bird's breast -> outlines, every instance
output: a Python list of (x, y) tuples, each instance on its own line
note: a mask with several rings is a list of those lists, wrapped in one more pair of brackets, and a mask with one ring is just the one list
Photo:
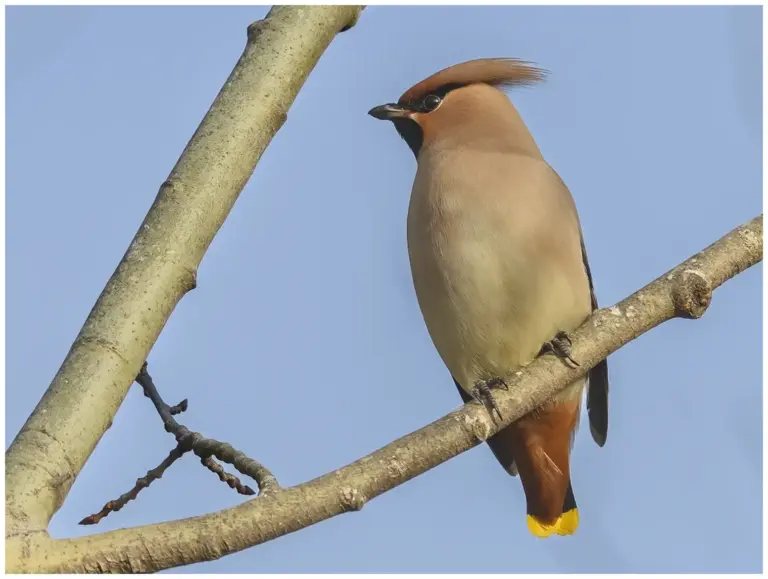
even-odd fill
[[(543, 344), (560, 329), (570, 329), (572, 315), (567, 312), (569, 299), (568, 282), (536, 247), (536, 239), (547, 222), (539, 217), (546, 208), (536, 206), (536, 196), (529, 200), (533, 207), (515, 201), (515, 181), (521, 175), (506, 174), (502, 163), (491, 156), (472, 171), (462, 170), (460, 160), (444, 158), (434, 163), (420, 159), (408, 213), (408, 247), (416, 295), (430, 335), (441, 357), (453, 375), (465, 389), (470, 389), (476, 380), (507, 374), (511, 368), (530, 362)], [(530, 187), (537, 187), (534, 173), (529, 180)], [(550, 299), (556, 294), (564, 294), (566, 298)]]

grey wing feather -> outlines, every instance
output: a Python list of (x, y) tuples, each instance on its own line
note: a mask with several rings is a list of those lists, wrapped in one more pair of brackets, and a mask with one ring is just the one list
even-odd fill
[[(587, 391), (587, 406), (591, 435), (598, 446), (603, 447), (607, 439), (608, 423), (608, 401), (609, 389), (607, 360), (605, 358), (589, 371), (587, 379), (588, 386)], [(582, 256), (590, 287), (592, 311), (599, 309), (594, 289), (592, 277), (582, 233), (581, 241)]]

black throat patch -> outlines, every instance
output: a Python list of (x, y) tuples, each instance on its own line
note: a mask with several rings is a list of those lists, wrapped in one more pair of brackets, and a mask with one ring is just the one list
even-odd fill
[(423, 143), (423, 131), (417, 122), (411, 119), (405, 118), (399, 118), (392, 121), (398, 133), (403, 139), (412, 151), (415, 157), (418, 158), (418, 154)]

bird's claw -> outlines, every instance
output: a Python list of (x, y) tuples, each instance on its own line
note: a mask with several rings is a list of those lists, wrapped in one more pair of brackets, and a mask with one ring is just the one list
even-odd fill
[(491, 389), (500, 387), (508, 391), (508, 385), (501, 377), (495, 377), (488, 380), (480, 380), (475, 383), (475, 388), (472, 390), (471, 394), (474, 399), (480, 401), (494, 420), (494, 410), (501, 420), (503, 417), (498, 406), (493, 397)]
[(551, 341), (544, 344), (541, 350), (540, 355), (548, 353), (552, 353), (571, 367), (575, 368), (581, 365), (571, 357), (572, 341), (568, 333), (564, 331), (559, 331)]

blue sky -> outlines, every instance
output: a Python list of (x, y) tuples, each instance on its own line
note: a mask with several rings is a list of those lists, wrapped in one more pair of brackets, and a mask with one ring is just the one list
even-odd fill
[[(365, 115), (372, 106), (394, 100), (408, 87), (443, 67), (478, 57), (512, 56), (534, 61), (552, 72), (547, 84), (511, 94), (545, 156), (569, 185), (579, 208), (600, 303), (610, 306), (762, 210), (761, 7), (370, 7), (354, 29), (336, 38), (310, 77), (199, 268), (198, 288), (182, 300), (150, 355), (150, 368), (170, 404), (189, 397), (188, 427), (234, 445), (269, 466), (284, 485), (297, 484), (335, 469), (451, 411), (461, 401), (427, 334), (412, 289), (405, 242), (405, 218), (415, 161), (392, 127)], [(582, 427), (572, 458), (573, 481), (582, 524), (574, 537), (538, 540), (527, 533), (522, 487), (501, 469), (486, 446), (478, 447), (348, 514), (227, 558), (180, 570), (210, 572), (759, 572), (762, 567), (761, 265), (717, 289), (710, 311), (699, 321), (672, 320), (610, 357), (611, 425), (607, 446), (599, 450)], [(7, 346), (6, 437), (9, 444), (47, 386), (169, 172), (243, 50), (246, 25), (266, 14), (267, 7), (170, 8), (10, 7), (7, 11)], [(237, 504), (241, 499), (188, 456), (125, 508), (91, 529), (75, 523), (125, 491), (173, 447), (150, 404), (135, 386), (51, 525), (53, 536), (66, 537), (200, 514)]]

